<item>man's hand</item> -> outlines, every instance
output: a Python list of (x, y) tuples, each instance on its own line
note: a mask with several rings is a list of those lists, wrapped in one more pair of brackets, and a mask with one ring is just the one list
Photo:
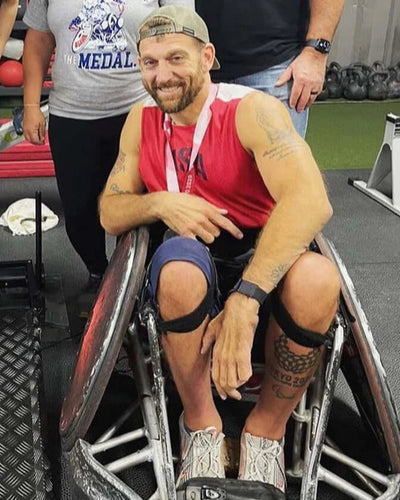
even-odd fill
[(251, 354), (255, 330), (258, 323), (258, 313), (259, 305), (256, 300), (234, 292), (227, 300), (223, 311), (210, 322), (203, 337), (201, 352), (203, 355), (215, 341), (212, 358), (212, 379), (219, 395), (223, 399), (229, 396), (235, 399), (241, 399), (241, 395), (237, 389), (249, 379), (252, 373)]
[(325, 76), (327, 56), (320, 53), (311, 47), (305, 47), (298, 57), (296, 57), (284, 72), (279, 77), (275, 85), (277, 87), (282, 86), (293, 78), (293, 84), (289, 102), (290, 108), (295, 108), (299, 112), (311, 106), (315, 100), (317, 96), (322, 90)]
[(183, 193), (172, 193), (162, 192), (163, 197), (160, 208), (160, 217), (169, 228), (179, 235), (191, 238), (200, 237), (205, 243), (210, 244), (220, 235), (221, 229), (225, 230), (232, 234), (236, 239), (241, 239), (243, 235), (239, 228), (226, 217), (228, 210), (216, 206), (199, 197)]
[(24, 108), (23, 127), (23, 132), (26, 140), (31, 143), (35, 145), (40, 145), (44, 144), (46, 123), (45, 118), (41, 110), (39, 104), (38, 106), (26, 107)]

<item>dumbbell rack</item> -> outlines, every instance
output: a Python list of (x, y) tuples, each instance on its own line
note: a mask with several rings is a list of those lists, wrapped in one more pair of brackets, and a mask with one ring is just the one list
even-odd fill
[(400, 117), (391, 113), (386, 116), (386, 123), (384, 136), (382, 144), (369, 178), (367, 182), (349, 178), (349, 184), (383, 205), (390, 210), (400, 216)]

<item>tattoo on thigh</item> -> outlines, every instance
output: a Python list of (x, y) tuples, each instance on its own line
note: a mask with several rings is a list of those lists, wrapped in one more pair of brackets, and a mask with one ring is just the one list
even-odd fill
[(294, 399), (295, 395), (295, 394), (292, 395), (286, 394), (282, 392), (282, 388), (281, 386), (276, 384), (272, 386), (272, 389), (276, 397), (279, 399), (291, 400)]
[(121, 150), (120, 150), (116, 161), (110, 173), (110, 176), (113, 176), (121, 172), (124, 172), (126, 168), (125, 163), (126, 154)]
[(274, 341), (274, 354), (279, 366), (286, 371), (297, 374), (306, 372), (317, 364), (320, 354), (320, 348), (315, 348), (306, 354), (298, 354), (291, 352), (288, 345), (289, 343), (288, 338), (283, 333)]

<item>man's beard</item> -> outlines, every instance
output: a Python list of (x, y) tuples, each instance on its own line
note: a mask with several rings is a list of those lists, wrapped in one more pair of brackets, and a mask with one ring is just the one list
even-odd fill
[[(146, 89), (162, 111), (169, 114), (181, 112), (192, 103), (200, 91), (204, 83), (204, 78), (200, 70), (194, 77), (190, 77), (190, 81), (188, 87), (183, 81), (170, 81), (166, 84), (160, 85), (155, 84), (151, 85), (144, 81), (143, 82)], [(157, 91), (160, 87), (165, 88), (178, 87), (182, 89), (181, 97), (177, 100), (176, 99), (168, 100), (168, 98), (160, 98)]]

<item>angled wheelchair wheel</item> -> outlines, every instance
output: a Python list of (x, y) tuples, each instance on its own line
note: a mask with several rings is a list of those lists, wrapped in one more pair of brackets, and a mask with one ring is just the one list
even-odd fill
[[(154, 473), (145, 465), (152, 460), (155, 453), (153, 443), (148, 441), (149, 432), (140, 414), (144, 396), (152, 393), (148, 386), (135, 388), (135, 380), (127, 376), (129, 388), (124, 392), (128, 396), (120, 405), (121, 397), (116, 398), (104, 411), (104, 394), (110, 379), (123, 343), (129, 344), (129, 332), (135, 331), (137, 323), (136, 308), (143, 281), (149, 236), (147, 228), (140, 228), (122, 237), (112, 257), (85, 329), (70, 386), (62, 410), (60, 422), (60, 430), (63, 453), (62, 459), (64, 471), (75, 499), (119, 498), (124, 499), (139, 499), (151, 497), (154, 484)], [(138, 354), (135, 358), (141, 366), (140, 371), (145, 373), (146, 356)], [(96, 435), (92, 429), (94, 418), (101, 423), (114, 419), (106, 430), (104, 425), (95, 426)], [(113, 384), (114, 396), (123, 391), (123, 386)], [(114, 409), (118, 403), (118, 414)], [(136, 490), (145, 491), (143, 495)]]
[[(331, 346), (325, 351), (326, 363), (321, 365), (313, 383), (294, 414), (295, 428), (292, 469), (288, 473), (294, 477), (303, 477), (300, 500), (312, 500), (317, 498), (318, 483), (322, 481), (344, 493), (350, 498), (365, 500), (381, 499), (390, 500), (400, 499), (400, 429), (399, 420), (384, 369), (365, 315), (355, 293), (353, 284), (343, 263), (333, 245), (320, 234), (316, 239), (316, 250), (326, 256), (336, 265), (341, 277), (341, 297)], [(333, 402), (335, 398), (335, 386), (341, 372), (355, 402), (361, 420), (365, 426), (371, 449), (375, 443), (373, 460), (369, 457), (361, 459), (357, 456), (354, 443), (349, 438), (339, 446), (326, 435)], [(304, 452), (301, 451), (305, 434)]]
[(69, 451), (77, 440), (84, 437), (92, 421), (110, 377), (120, 350), (143, 279), (144, 267), (146, 257), (148, 234), (146, 227), (129, 233), (122, 237), (113, 255), (103, 280), (91, 313), (86, 325), (74, 371), (70, 384), (68, 393), (63, 405), (60, 423), (60, 431), (63, 448)]

